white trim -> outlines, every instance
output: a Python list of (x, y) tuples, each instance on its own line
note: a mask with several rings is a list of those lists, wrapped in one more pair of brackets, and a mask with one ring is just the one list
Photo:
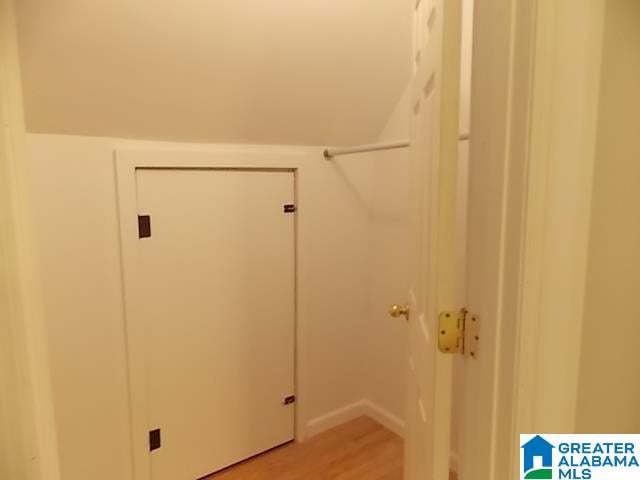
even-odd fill
[(509, 475), (519, 475), (519, 457), (518, 434), (528, 432), (575, 432), (575, 421), (585, 286), (591, 194), (597, 122), (604, 0), (585, 3), (577, 0), (538, 0), (536, 7), (534, 76), (530, 100), (530, 124), (524, 204), (524, 217), (520, 272), (520, 293), (515, 361), (516, 368), (512, 396), (513, 403), (511, 464)]
[(303, 439), (307, 440), (321, 433), (346, 423), (359, 417), (366, 416), (372, 419), (397, 435), (404, 438), (404, 432), (405, 428), (403, 420), (368, 399), (363, 399), (348, 405), (344, 406), (313, 419), (308, 422), (305, 427), (305, 433)]
[(534, 19), (527, 9), (535, 0), (488, 0), (474, 4), (473, 80), (471, 98), (471, 132), (469, 167), (469, 232), (467, 262), (467, 307), (481, 317), (481, 354), (477, 360), (465, 360), (463, 411), (459, 429), (458, 468), (461, 477), (475, 476), (479, 478), (508, 478), (504, 456), (514, 445), (510, 412), (512, 407), (515, 318), (513, 311), (519, 292), (518, 269), (523, 190), (524, 160), (522, 152), (527, 150), (528, 112), (529, 97), (528, 80), (532, 55), (530, 32)]
[[(519, 471), (518, 434), (528, 432), (574, 432), (590, 213), (590, 206), (598, 106), (604, 0), (515, 0), (504, 2), (496, 0), (476, 3), (476, 22), (483, 22), (482, 28), (475, 28), (474, 60), (492, 58), (498, 64), (491, 74), (474, 75), (472, 103), (479, 102), (485, 110), (471, 113), (479, 124), (472, 125), (473, 135), (471, 163), (504, 161), (502, 200), (494, 204), (502, 206), (491, 215), (501, 215), (499, 281), (496, 316), (489, 321), (496, 321), (495, 382), (491, 387), (493, 404), (490, 465), (482, 465), (482, 469), (465, 467), (468, 455), (460, 458), (462, 476), (471, 474), (485, 478), (517, 478)], [(468, 409), (472, 410), (477, 400), (469, 398)], [(477, 69), (489, 67), (479, 62)], [(463, 450), (473, 446), (465, 443)]]
[(24, 458), (13, 457), (9, 466), (17, 476), (31, 479), (56, 480), (60, 478), (58, 453), (47, 347), (46, 330), (43, 319), (41, 290), (30, 197), (28, 163), (26, 159), (25, 136), (20, 69), (15, 21), (14, 2), (10, 0), (0, 0), (0, 110), (0, 149), (0, 168), (5, 181), (6, 195), (0, 208), (4, 229), (1, 249), (8, 263), (0, 274), (6, 274), (8, 282), (6, 296), (11, 312), (6, 322), (14, 338), (4, 338), (11, 344), (13, 365), (0, 365), (9, 369), (9, 375), (16, 375), (19, 387), (13, 393), (20, 402), (20, 418), (10, 418), (9, 430), (2, 433), (12, 436), (8, 454), (23, 449)]
[(363, 403), (366, 415), (373, 419), (383, 426), (397, 435), (404, 438), (405, 432), (405, 424), (403, 420), (377, 404), (369, 400), (364, 400)]
[(304, 434), (300, 440), (305, 441), (319, 434), (343, 424), (367, 414), (367, 410), (364, 399), (339, 408), (311, 420), (305, 425)]
[[(538, 31), (535, 80), (533, 96), (531, 137), (525, 239), (523, 261), (523, 289), (517, 405), (521, 427), (539, 431), (555, 430), (570, 433), (574, 429), (585, 284), (593, 170), (595, 155), (604, 6), (603, 0), (577, 4), (574, 0), (539, 0)], [(575, 15), (575, 7), (580, 7), (581, 15)], [(552, 391), (553, 395), (542, 394)]]

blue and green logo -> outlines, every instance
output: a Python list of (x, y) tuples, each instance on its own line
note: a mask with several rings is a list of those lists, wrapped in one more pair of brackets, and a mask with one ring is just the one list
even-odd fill
[(521, 447), (524, 453), (522, 462), (523, 472), (523, 480), (536, 479), (553, 480), (553, 452), (555, 447), (540, 435), (536, 435)]

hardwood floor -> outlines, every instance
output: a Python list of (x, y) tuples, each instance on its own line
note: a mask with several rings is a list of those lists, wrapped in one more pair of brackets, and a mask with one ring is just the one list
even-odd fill
[(367, 417), (362, 417), (316, 436), (305, 443), (292, 443), (278, 448), (214, 475), (208, 479), (223, 480), (323, 480), (327, 479), (346, 480), (402, 480), (403, 444), (401, 438)]
[(268, 452), (209, 477), (210, 480), (359, 480), (403, 480), (403, 443), (401, 438), (367, 417), (362, 417), (316, 436), (305, 443), (291, 443)]

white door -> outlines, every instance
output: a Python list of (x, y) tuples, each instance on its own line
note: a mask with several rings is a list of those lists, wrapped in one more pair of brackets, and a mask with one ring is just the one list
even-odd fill
[(410, 255), (412, 272), (409, 296), (408, 384), (406, 418), (406, 445), (405, 480), (445, 480), (449, 477), (452, 380), (452, 357), (438, 352), (438, 313), (445, 310), (455, 310), (463, 306), (463, 299), (457, 298), (456, 267), (456, 203), (458, 179), (457, 165), (460, 68), (461, 5), (459, 0), (419, 0), (415, 7), (415, 69), (413, 83), (413, 104), (410, 214), (412, 247)]
[(149, 216), (150, 236), (139, 239), (137, 253), (138, 313), (132, 321), (142, 322), (145, 335), (144, 356), (150, 438), (151, 450), (151, 480), (195, 480), (294, 439), (294, 330), (294, 213), (285, 211), (285, 205), (294, 205), (294, 178), (292, 172), (223, 170), (138, 169), (136, 174), (138, 214)]

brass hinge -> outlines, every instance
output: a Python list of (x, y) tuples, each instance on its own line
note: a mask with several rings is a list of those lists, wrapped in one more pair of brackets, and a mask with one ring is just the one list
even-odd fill
[(439, 326), (438, 345), (441, 352), (447, 354), (454, 354), (458, 353), (473, 358), (477, 358), (478, 354), (478, 347), (480, 339), (479, 334), (479, 317), (463, 308), (458, 311), (448, 311), (442, 312), (439, 316)]

